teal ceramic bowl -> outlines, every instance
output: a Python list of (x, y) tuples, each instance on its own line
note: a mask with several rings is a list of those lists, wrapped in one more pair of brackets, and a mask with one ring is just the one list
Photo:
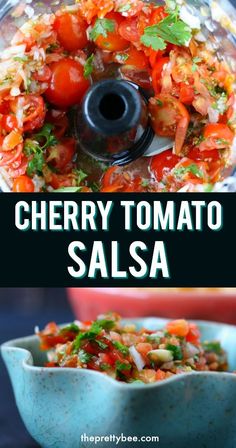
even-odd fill
[[(115, 446), (115, 442), (101, 443), (82, 441), (81, 437), (85, 432), (87, 436), (121, 436), (135, 436), (139, 439), (144, 436), (159, 436), (159, 443), (139, 442), (120, 442), (118, 446), (135, 448), (139, 447), (156, 446), (163, 448), (236, 448), (236, 375), (232, 373), (197, 372), (179, 375), (158, 383), (147, 385), (119, 383), (103, 374), (91, 371), (63, 368), (57, 369), (41, 367), (46, 359), (40, 351), (36, 335), (8, 342), (2, 345), (1, 349), (11, 380), (17, 405), (22, 418), (28, 430), (35, 440), (44, 448), (81, 448), (99, 446), (103, 448)], [(230, 371), (236, 370), (236, 327), (217, 323), (199, 322), (203, 340), (219, 340), (228, 352)], [(152, 330), (163, 327), (166, 323), (167, 319), (147, 318), (134, 320), (138, 327), (144, 326)]]

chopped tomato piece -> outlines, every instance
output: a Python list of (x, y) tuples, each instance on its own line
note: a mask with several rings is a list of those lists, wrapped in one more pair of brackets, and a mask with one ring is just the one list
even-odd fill
[(141, 51), (137, 50), (135, 47), (131, 47), (123, 53), (116, 53), (114, 56), (114, 60), (119, 63), (135, 67), (138, 69), (143, 70), (148, 68), (148, 59), (145, 54)]
[(17, 130), (12, 130), (4, 139), (2, 145), (2, 151), (10, 151), (14, 149), (14, 148), (22, 143), (23, 139), (21, 132), (20, 132)]
[(13, 192), (21, 193), (24, 192), (34, 192), (34, 188), (35, 189), (33, 181), (26, 175), (21, 175), (14, 180), (13, 187)]
[(2, 127), (5, 131), (10, 132), (13, 130), (16, 130), (18, 127), (18, 122), (16, 116), (11, 114), (7, 114), (9, 115), (3, 115), (1, 122), (0, 122)]
[(54, 147), (49, 148), (48, 153), (47, 163), (49, 163), (60, 172), (63, 173), (66, 168), (71, 164), (73, 156), (75, 155), (76, 145), (76, 141), (72, 138), (65, 138), (61, 140), (61, 142), (56, 145), (52, 146)]
[(140, 34), (138, 30), (138, 20), (135, 16), (135, 18), (128, 18), (123, 20), (119, 25), (119, 33), (121, 37), (127, 41), (134, 43), (138, 42), (140, 38)]
[(172, 170), (180, 160), (180, 157), (179, 157), (174, 154), (173, 154), (171, 150), (166, 150), (168, 151), (165, 151), (160, 154), (153, 156), (151, 160), (150, 168), (154, 175), (157, 181), (161, 181), (163, 178), (163, 176)]
[(10, 104), (11, 109), (15, 114), (19, 110), (23, 110), (23, 128), (24, 132), (31, 131), (42, 128), (45, 119), (46, 113), (46, 107), (42, 96), (32, 95), (34, 94), (29, 94), (20, 96), (12, 100)]
[(199, 147), (200, 151), (212, 150), (219, 149), (223, 149), (229, 147), (232, 143), (234, 138), (234, 134), (231, 130), (226, 124), (221, 123), (217, 123), (215, 124), (207, 124), (204, 129), (203, 134), (204, 138), (203, 142), (200, 143)]
[(86, 32), (87, 28), (87, 24), (85, 20), (81, 18), (78, 14), (73, 14), (65, 12), (57, 15), (54, 24), (54, 28), (57, 33), (57, 38), (59, 42), (65, 50), (69, 51), (75, 51), (79, 49), (84, 49), (88, 43), (87, 35)]
[(186, 85), (188, 84), (181, 83), (179, 97), (180, 102), (187, 105), (191, 105), (194, 99), (194, 88), (190, 85)]
[(149, 100), (149, 109), (151, 116), (151, 120), (152, 126), (156, 134), (162, 136), (175, 137), (175, 150), (176, 154), (180, 154), (186, 136), (190, 118), (189, 114), (185, 106), (179, 101), (170, 95), (166, 94), (161, 94)]
[(33, 74), (33, 78), (37, 81), (42, 82), (46, 82), (50, 81), (52, 74), (51, 70), (50, 69), (46, 64), (44, 67)]
[(200, 332), (196, 324), (192, 323), (189, 323), (189, 331), (187, 335), (186, 336), (186, 340), (191, 343), (195, 344), (199, 344), (200, 340)]
[(189, 332), (189, 323), (184, 319), (178, 319), (167, 323), (166, 328), (168, 333), (177, 336), (182, 337), (186, 337)]
[(155, 94), (159, 94), (161, 90), (162, 75), (162, 71), (164, 66), (169, 63), (169, 57), (162, 57), (158, 59), (157, 59), (152, 72), (152, 82), (155, 93)]

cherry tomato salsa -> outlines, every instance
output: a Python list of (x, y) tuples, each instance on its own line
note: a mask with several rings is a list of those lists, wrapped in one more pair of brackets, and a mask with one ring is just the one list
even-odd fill
[(120, 317), (117, 313), (111, 313), (99, 316), (97, 320), (92, 322), (75, 322), (65, 327), (59, 327), (53, 322), (49, 323), (43, 331), (37, 333), (40, 339), (41, 350), (47, 350), (49, 360), (45, 367), (65, 367), (95, 370), (103, 373), (117, 380), (129, 383), (137, 381), (145, 383), (151, 383), (163, 380), (177, 374), (195, 371), (226, 371), (228, 367), (226, 354), (218, 341), (200, 341), (200, 333), (197, 325), (182, 319), (171, 321), (164, 328), (151, 331), (145, 328), (138, 329), (132, 324), (122, 324)]
[[(73, 5), (59, 7), (55, 13), (38, 15), (25, 22), (12, 39), (11, 46), (3, 51), (0, 58), (0, 170), (13, 192), (50, 191), (55, 190), (81, 192), (101, 191), (106, 192), (181, 191), (210, 190), (218, 181), (222, 180), (230, 163), (236, 120), (235, 94), (234, 90), (235, 76), (226, 62), (218, 59), (214, 49), (198, 39), (200, 25), (194, 20), (194, 29), (186, 22), (180, 8), (174, 1), (162, 6), (136, 0), (81, 0)], [(150, 158), (141, 158), (124, 167), (111, 167), (92, 159), (81, 151), (70, 130), (70, 109), (79, 104), (92, 83), (112, 77), (132, 81), (145, 89), (149, 99), (150, 122), (156, 135), (173, 138), (173, 148)]]

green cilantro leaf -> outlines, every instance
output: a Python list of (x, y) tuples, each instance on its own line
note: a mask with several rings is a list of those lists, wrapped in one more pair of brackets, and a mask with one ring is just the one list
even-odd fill
[(17, 56), (13, 57), (13, 60), (19, 62), (24, 63), (28, 61), (28, 57), (25, 55), (21, 56), (22, 57)]
[(117, 11), (120, 12), (120, 13), (129, 11), (131, 8), (131, 4), (127, 3), (128, 4), (124, 4), (119, 7)]
[[(149, 33), (146, 33), (147, 28), (146, 28), (144, 33), (145, 34), (141, 36), (141, 41), (146, 47), (150, 47), (156, 51), (160, 50), (164, 50), (166, 48), (166, 44), (164, 40), (153, 33), (154, 34)], [(150, 28), (152, 27), (147, 27)]]
[(119, 63), (123, 63), (129, 58), (128, 54), (124, 53), (117, 53), (116, 55), (116, 59)]
[(80, 192), (82, 187), (78, 186), (76, 187), (62, 187), (58, 189), (54, 190), (53, 189), (53, 193), (75, 193)]
[(178, 346), (177, 346), (169, 343), (166, 345), (166, 349), (171, 351), (173, 355), (175, 361), (176, 360), (182, 360), (183, 358), (183, 356), (181, 348)]
[(213, 341), (209, 342), (205, 341), (207, 342), (203, 342), (203, 347), (206, 352), (213, 352), (217, 354), (221, 354), (222, 352), (221, 344), (217, 341)]
[(115, 321), (113, 320), (103, 319), (102, 319), (95, 321), (92, 325), (91, 329), (94, 328), (98, 328), (106, 330), (111, 330), (115, 325)]
[(72, 173), (76, 174), (77, 177), (76, 181), (79, 186), (83, 180), (89, 176), (86, 173), (80, 169), (77, 169), (72, 171), (74, 172)]
[(45, 163), (45, 160), (42, 152), (37, 152), (28, 163), (27, 170), (27, 175), (31, 177), (35, 174), (41, 174), (42, 172), (43, 167)]
[(43, 139), (44, 142), (42, 146), (41, 145), (41, 150), (47, 149), (47, 148), (55, 145), (58, 144), (58, 140), (55, 137), (52, 132), (54, 130), (54, 126), (51, 124), (48, 123), (43, 126), (43, 127), (40, 131), (40, 132), (34, 135), (34, 138), (41, 143)]
[(191, 28), (180, 19), (178, 17), (175, 13), (172, 13), (157, 24), (150, 26), (146, 27), (143, 35), (141, 38), (141, 42), (146, 46), (151, 47), (155, 50), (162, 50), (166, 48), (166, 42), (181, 46), (183, 45), (187, 45), (192, 35)]
[(98, 339), (95, 340), (95, 341), (99, 347), (103, 350), (105, 350), (108, 346), (109, 345), (104, 342)]
[(111, 366), (107, 363), (101, 363), (100, 366), (101, 370), (106, 371), (106, 370), (110, 370), (111, 368)]
[(123, 355), (127, 355), (129, 354), (129, 350), (128, 347), (127, 347), (118, 341), (113, 341), (113, 344), (117, 350), (119, 350)]
[(81, 349), (78, 354), (78, 355), (80, 362), (86, 364), (91, 360), (92, 356), (91, 354), (86, 352), (85, 350)]
[(93, 64), (94, 58), (94, 54), (91, 54), (86, 61), (84, 67), (84, 77), (87, 78), (92, 74), (93, 70)]
[[(102, 329), (109, 330), (114, 327), (115, 323), (114, 321), (105, 319), (101, 319), (101, 320), (94, 321), (92, 325), (91, 326), (90, 330), (83, 333), (80, 333), (76, 338), (73, 344), (73, 352), (76, 353), (80, 347), (81, 341), (84, 340), (95, 340), (97, 336), (101, 333)], [(106, 344), (101, 341), (96, 340), (96, 343), (100, 344), (100, 346), (103, 345), (103, 349), (107, 348), (107, 344)]]
[(100, 36), (107, 37), (109, 31), (110, 32), (114, 32), (115, 30), (115, 21), (110, 19), (102, 18), (98, 18), (95, 23), (92, 29), (89, 34), (90, 39), (94, 41)]
[(62, 328), (60, 331), (60, 333), (69, 332), (79, 333), (80, 329), (79, 328), (75, 323), (72, 323), (68, 325), (67, 326)]
[(174, 169), (173, 174), (177, 177), (181, 177), (188, 173), (191, 173), (198, 178), (203, 178), (203, 174), (201, 170), (200, 170), (196, 164), (190, 164), (190, 165), (186, 167), (182, 167), (176, 168)]
[(115, 365), (116, 367), (116, 371), (119, 372), (126, 371), (130, 370), (132, 366), (130, 365), (132, 364), (128, 363), (121, 362), (117, 360)]

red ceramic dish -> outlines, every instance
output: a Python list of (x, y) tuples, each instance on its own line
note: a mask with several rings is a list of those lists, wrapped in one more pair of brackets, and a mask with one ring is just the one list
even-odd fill
[(95, 319), (97, 315), (113, 310), (125, 317), (157, 316), (161, 317), (180, 318), (210, 320), (229, 323), (236, 324), (236, 289), (232, 288), (228, 289), (224, 288), (172, 288), (174, 289), (150, 288), (141, 289), (129, 288), (68, 288), (68, 294), (70, 303), (77, 319), (82, 320), (86, 320)]

